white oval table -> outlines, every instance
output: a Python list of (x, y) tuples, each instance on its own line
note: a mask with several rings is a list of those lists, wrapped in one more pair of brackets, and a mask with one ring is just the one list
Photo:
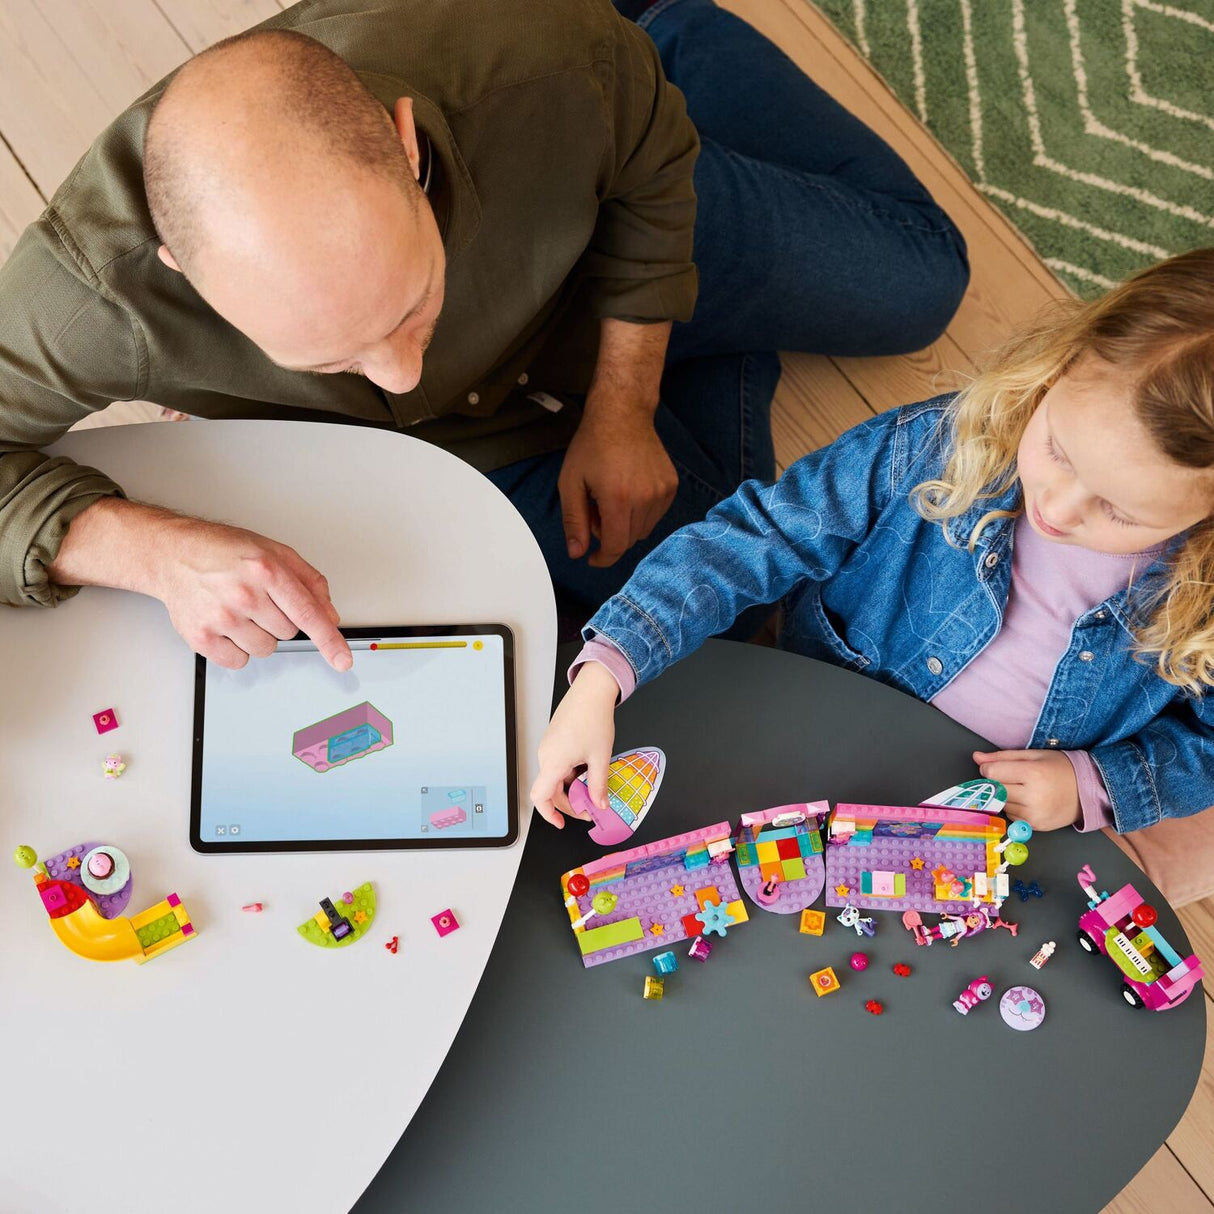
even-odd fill
[[(6, 1045), (0, 1162), (0, 1207), (15, 1211), (324, 1212), (347, 1211), (392, 1149), (438, 1071), (479, 981), (516, 876), (531, 809), (523, 804), (520, 840), (507, 849), (213, 857), (195, 854), (188, 845), (193, 659), (158, 600), (88, 588), (55, 610), (0, 610), (0, 809), (5, 855), (0, 861), (0, 1030)], [(131, 496), (253, 529), (291, 545), (327, 576), (345, 625), (503, 622), (515, 631), (521, 799), (534, 777), (534, 754), (550, 708), (556, 637), (555, 603), (543, 558), (521, 517), (485, 478), (441, 450), (393, 432), (334, 425), (269, 422), (208, 422), (118, 427), (71, 435), (52, 450), (106, 470)], [(176, 890), (199, 931), (196, 939), (147, 964), (86, 962), (56, 942), (29, 875), (8, 859), (18, 843), (33, 845), (41, 858), (92, 839), (122, 847), (135, 871), (131, 914)], [(361, 943), (335, 952), (308, 947), (295, 932), (321, 898), (368, 880), (377, 886), (378, 924)], [(111, 750), (123, 753), (129, 768), (117, 782), (103, 780), (100, 761)], [(451, 906), (463, 926), (440, 940), (429, 917)], [(122, 726), (98, 737), (91, 714), (114, 706)], [(396, 956), (382, 947), (391, 934), (400, 936)], [(254, 900), (265, 904), (262, 914), (241, 913)]]

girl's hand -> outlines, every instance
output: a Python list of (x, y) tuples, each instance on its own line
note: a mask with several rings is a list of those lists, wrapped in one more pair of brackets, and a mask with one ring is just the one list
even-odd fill
[(585, 818), (571, 809), (566, 792), (567, 786), (583, 769), (587, 769), (587, 784), (592, 801), (601, 808), (607, 808), (607, 776), (614, 738), (614, 708), (620, 689), (611, 673), (600, 662), (590, 661), (581, 666), (570, 689), (560, 703), (538, 748), (539, 773), (530, 791), (530, 797), (542, 817), (558, 828), (564, 825), (562, 813)]
[(1073, 766), (1067, 756), (1059, 751), (1040, 749), (972, 753), (983, 777), (1001, 782), (1008, 791), (1007, 816), (1012, 819), (1024, 819), (1035, 830), (1048, 831), (1075, 824), (1082, 814), (1078, 788)]

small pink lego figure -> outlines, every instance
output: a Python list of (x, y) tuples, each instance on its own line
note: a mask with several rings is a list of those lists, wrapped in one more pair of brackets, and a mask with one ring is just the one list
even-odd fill
[(106, 756), (103, 762), (103, 775), (106, 780), (117, 780), (126, 769), (126, 765), (121, 754), (114, 753)]
[(987, 976), (983, 976), (971, 982), (968, 986), (953, 1003), (953, 1007), (962, 1015), (967, 1015), (972, 1008), (991, 997), (993, 989)]
[(779, 896), (778, 889), (781, 879), (777, 876), (772, 876), (765, 881), (755, 893), (755, 897), (761, 904), (769, 905), (777, 901)]

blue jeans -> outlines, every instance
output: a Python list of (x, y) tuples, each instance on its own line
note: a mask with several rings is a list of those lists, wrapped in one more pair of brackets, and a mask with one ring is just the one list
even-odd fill
[(969, 281), (964, 240), (900, 157), (869, 129), (825, 93), (769, 40), (710, 0), (657, 0), (637, 20), (658, 48), (667, 77), (681, 89), (703, 144), (693, 177), (698, 201), (693, 254), (700, 275), (694, 318), (672, 330), (655, 426), (679, 474), (679, 490), (670, 509), (651, 534), (607, 570), (567, 556), (557, 484), (564, 451), (528, 459), (489, 474), (533, 528), (561, 599), (593, 608), (616, 592), (647, 553), (676, 529), (698, 520), (746, 479), (775, 476), (769, 409), (781, 371), (777, 349), (857, 357), (914, 351), (936, 340), (953, 315)]

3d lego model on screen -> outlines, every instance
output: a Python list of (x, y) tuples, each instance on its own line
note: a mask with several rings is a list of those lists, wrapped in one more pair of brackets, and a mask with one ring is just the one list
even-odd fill
[(319, 774), (393, 745), (393, 723), (367, 701), (297, 730), (293, 735), (292, 754)]

